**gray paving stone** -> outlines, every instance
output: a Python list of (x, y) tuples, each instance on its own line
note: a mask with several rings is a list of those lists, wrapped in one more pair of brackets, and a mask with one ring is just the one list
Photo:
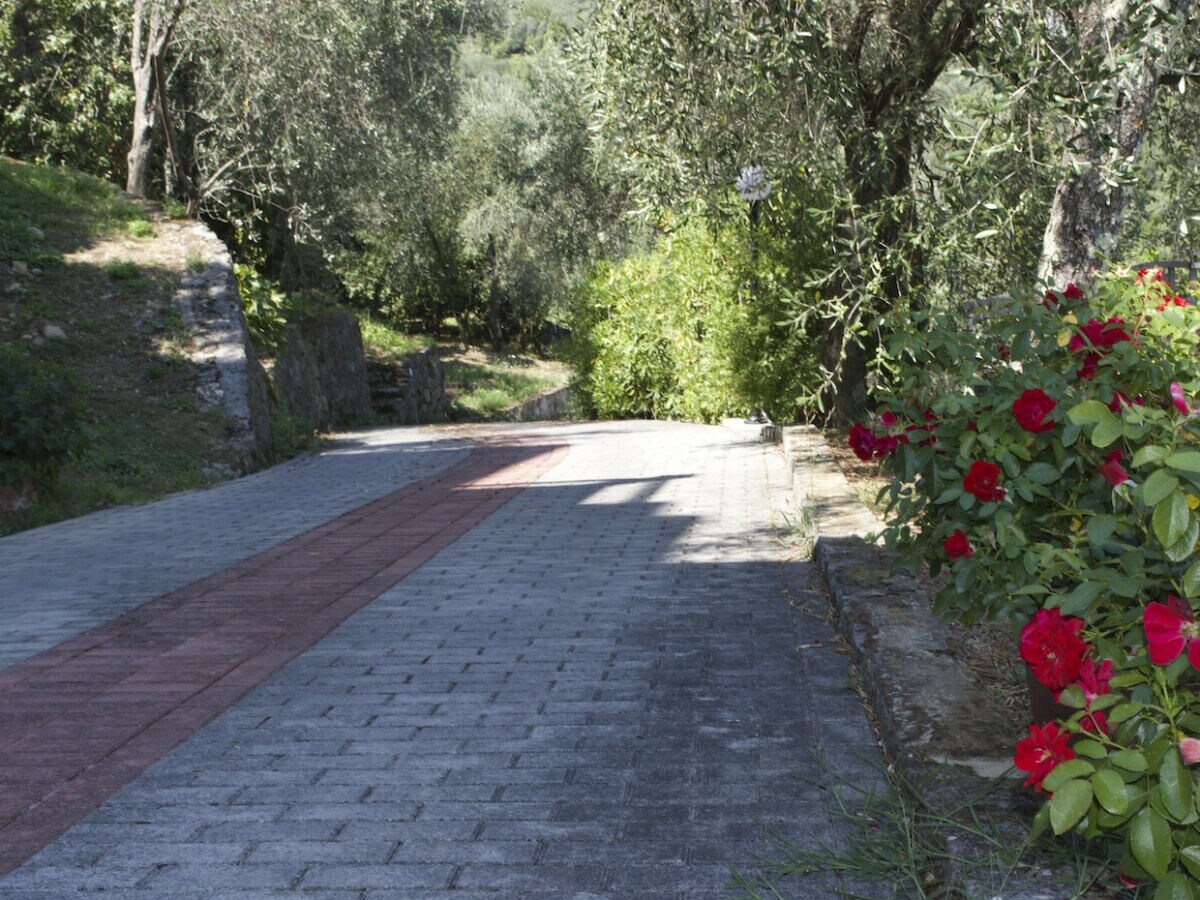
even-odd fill
[(447, 889), (457, 867), (447, 864), (401, 863), (384, 865), (367, 865), (318, 863), (309, 868), (299, 886), (303, 891), (312, 888), (351, 888), (360, 889), (381, 888), (397, 891), (427, 891)]
[(377, 498), (437, 472), (464, 458), (470, 450), (462, 440), (430, 440), (429, 432), (413, 429), (383, 429), (359, 434), (341, 446), (205, 490), (185, 492), (147, 506), (119, 507), (0, 539), (0, 593), (6, 626), (0, 641), (0, 667), (19, 661), (160, 595), (207, 576)]
[[(777, 850), (771, 831), (811, 846), (840, 840), (831, 783), (870, 784), (878, 754), (841, 654), (818, 643), (832, 637), (828, 625), (789, 606), (789, 597), (820, 592), (817, 576), (806, 563), (785, 564), (770, 531), (771, 505), (786, 499), (786, 476), (775, 448), (737, 430), (663, 423), (591, 423), (512, 429), (569, 442), (568, 456), (538, 482), (291, 663), (0, 884), (0, 897), (22, 897), (58, 885), (73, 894), (105, 889), (179, 898), (203, 888), (215, 896), (392, 897), (732, 897), (729, 864), (752, 875)], [(417, 439), (372, 437), (379, 452), (311, 460), (194, 515), (221, 524), (217, 550), (197, 552), (211, 564), (279, 538), (309, 513), (291, 492), (308, 491), (316, 517), (462, 457), (457, 440), (444, 447), (424, 430)], [(145, 577), (143, 562), (73, 574), (75, 587), (59, 585), (50, 625), (70, 630)], [(172, 548), (182, 512), (153, 505), (128, 512), (134, 545), (158, 528)], [(781, 896), (834, 897), (841, 883), (824, 877), (780, 886)], [(89, 522), (78, 540), (103, 559), (102, 531)], [(264, 514), (279, 502), (279, 522), (268, 527), (238, 507), (251, 502)], [(203, 544), (184, 530), (177, 545)], [(97, 603), (76, 603), (84, 587)]]

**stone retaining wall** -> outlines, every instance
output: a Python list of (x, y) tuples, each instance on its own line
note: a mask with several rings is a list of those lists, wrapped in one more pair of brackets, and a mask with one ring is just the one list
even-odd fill
[(508, 411), (514, 420), (523, 421), (539, 421), (557, 419), (566, 416), (569, 404), (569, 388), (563, 387), (528, 399), (513, 407)]
[(269, 390), (264, 371), (252, 349), (228, 249), (202, 222), (173, 220), (156, 224), (161, 239), (174, 241), (187, 250), (191, 271), (182, 281), (174, 296), (174, 301), (192, 336), (189, 358), (200, 367), (199, 393), (203, 401), (222, 410), (231, 420), (229, 444), (238, 456), (239, 468), (245, 473), (266, 464), (272, 448), (269, 408)]
[(888, 753), (898, 762), (915, 767), (934, 762), (958, 765), (982, 777), (997, 777), (1011, 766), (1010, 748), (997, 746), (995, 735), (1001, 716), (993, 701), (967, 672), (948, 646), (945, 625), (933, 614), (928, 590), (909, 575), (888, 575), (893, 556), (873, 541), (883, 524), (861, 503), (835, 463), (820, 432), (809, 426), (782, 428), (782, 443), (791, 474), (793, 502), (816, 534), (814, 556), (828, 586), (842, 632), (859, 661)]
[(353, 314), (343, 308), (331, 307), (286, 326), (282, 350), (275, 361), (271, 375), (276, 397), (282, 409), (305, 428), (325, 431), (361, 425), (367, 421), (371, 408), (366, 365), (360, 328)]
[(448, 402), (445, 390), (444, 370), (439, 351), (435, 346), (411, 353), (397, 363), (367, 362), (372, 408), (390, 422), (406, 425), (445, 421), (448, 416)]

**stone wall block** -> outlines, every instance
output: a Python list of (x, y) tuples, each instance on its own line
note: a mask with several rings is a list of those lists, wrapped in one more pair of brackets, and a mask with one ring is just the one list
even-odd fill
[(272, 374), (275, 393), (283, 409), (307, 427), (318, 430), (333, 430), (362, 424), (368, 419), (371, 408), (366, 365), (360, 328), (353, 314), (342, 308), (331, 308), (286, 326), (282, 351), (276, 360)]
[(239, 468), (246, 473), (267, 463), (272, 445), (269, 410), (269, 390), (265, 373), (252, 348), (229, 252), (213, 232), (200, 221), (183, 224), (180, 240), (185, 242), (199, 263), (195, 271), (183, 280), (173, 299), (193, 338), (189, 356), (200, 368), (199, 394), (203, 401), (222, 410), (231, 422), (230, 444), (237, 453)]

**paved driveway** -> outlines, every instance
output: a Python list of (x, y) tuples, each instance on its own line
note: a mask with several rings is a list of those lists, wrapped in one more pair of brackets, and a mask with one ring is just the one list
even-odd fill
[[(377, 431), (351, 435), (328, 451), (230, 484), (137, 508), (113, 510), (0, 541), (0, 788), (0, 897), (57, 897), (88, 891), (119, 897), (610, 897), (729, 897), (732, 868), (752, 877), (776, 851), (772, 831), (805, 847), (838, 842), (835, 786), (875, 782), (874, 742), (830, 627), (811, 613), (823, 610), (817, 574), (776, 541), (786, 495), (782, 457), (750, 429), (641, 422)], [(782, 896), (833, 897), (840, 885), (827, 875), (781, 881)]]

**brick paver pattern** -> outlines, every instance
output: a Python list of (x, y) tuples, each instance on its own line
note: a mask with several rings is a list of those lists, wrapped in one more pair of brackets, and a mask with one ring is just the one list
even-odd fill
[[(18, 863), (89, 809), (95, 810), (0, 880), (0, 897), (54, 897), (91, 891), (122, 897), (481, 897), (735, 897), (729, 867), (753, 877), (763, 856), (779, 858), (772, 831), (802, 846), (838, 843), (837, 788), (878, 782), (874, 744), (832, 629), (821, 618), (820, 584), (808, 563), (787, 560), (770, 511), (786, 487), (779, 452), (744, 430), (657, 423), (590, 423), (495, 430), (469, 457), (457, 438), (415, 445), (408, 431), (391, 450), (405, 487), (232, 564), (225, 549), (197, 557), (207, 576), (0, 670), (1, 860)], [(338, 474), (362, 462), (334, 451), (295, 471), (308, 490), (338, 492)], [(842, 884), (825, 875), (780, 881), (782, 896), (833, 897)], [(272, 497), (295, 499), (286, 479), (264, 473), (275, 487), (261, 489), (251, 522), (272, 516)], [(0, 543), (0, 564), (12, 545), (33, 566), (40, 552), (34, 537)], [(80, 618), (78, 606), (64, 601), (61, 621), (38, 624), (50, 632)], [(378, 433), (370, 439), (373, 467), (387, 459), (389, 441)], [(256, 476), (207, 493), (254, 490)], [(57, 546), (74, 534), (65, 526), (46, 535)], [(150, 545), (127, 550), (156, 562)]]
[(557, 458), (553, 447), (486, 446), (460, 464), (253, 557), (236, 566), (163, 597), (0, 672), (0, 874), (13, 869), (164, 754), (359, 609), (423, 564), (499, 507)]

